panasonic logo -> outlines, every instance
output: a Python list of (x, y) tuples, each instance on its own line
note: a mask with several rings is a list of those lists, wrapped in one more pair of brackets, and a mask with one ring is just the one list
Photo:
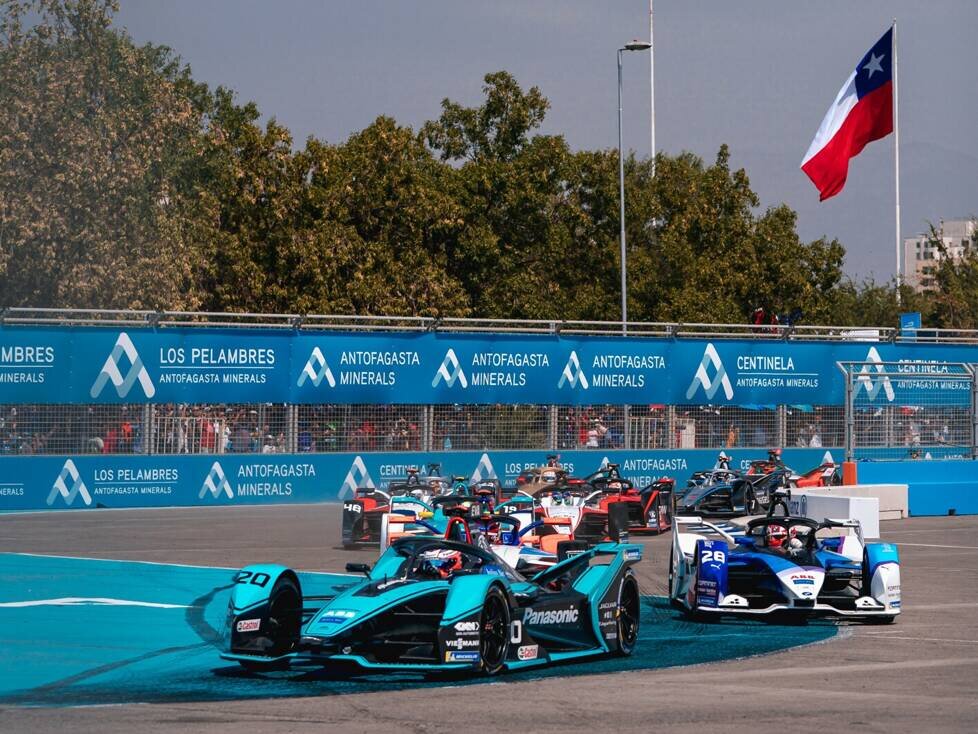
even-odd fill
[(568, 624), (577, 622), (579, 618), (579, 611), (573, 607), (568, 609), (539, 611), (530, 610), (526, 613), (525, 624), (534, 625)]

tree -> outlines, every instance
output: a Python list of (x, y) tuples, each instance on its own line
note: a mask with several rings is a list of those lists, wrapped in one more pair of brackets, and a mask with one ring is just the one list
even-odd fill
[(186, 198), (170, 184), (176, 171), (197, 153), (200, 112), (193, 103), (197, 88), (167, 48), (149, 46), (138, 49), (125, 34), (110, 28), (113, 0), (3, 0), (0, 18), (0, 289), (7, 305), (138, 308), (193, 308), (200, 303), (194, 283), (202, 227), (207, 217), (196, 198)]

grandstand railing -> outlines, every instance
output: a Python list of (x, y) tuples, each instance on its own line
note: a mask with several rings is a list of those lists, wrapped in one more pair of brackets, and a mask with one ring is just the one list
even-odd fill
[(698, 323), (488, 319), (353, 315), (287, 314), (127, 310), (20, 308), (0, 309), (0, 323), (5, 325), (140, 326), (155, 327), (186, 326), (373, 331), (421, 331), (598, 335), (627, 335), (631, 337), (738, 339), (863, 342), (978, 344), (978, 330), (940, 329), (922, 329), (905, 332), (898, 328), (865, 326), (716, 324)]

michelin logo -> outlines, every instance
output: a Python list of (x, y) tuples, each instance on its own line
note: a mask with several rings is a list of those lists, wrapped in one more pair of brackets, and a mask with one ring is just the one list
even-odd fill
[[(155, 394), (155, 388), (145, 367), (131, 339), (125, 332), (121, 332), (118, 337), (112, 350), (95, 381), (90, 392), (91, 398), (97, 398), (103, 390), (107, 382), (111, 381), (116, 390), (118, 397), (124, 398), (128, 395), (134, 384), (138, 381), (141, 386), (146, 397), (151, 399)], [(119, 360), (124, 354), (131, 365), (124, 378), (119, 366)]]
[(297, 380), (297, 386), (301, 387), (310, 379), (315, 387), (319, 387), (324, 378), (331, 389), (335, 388), (336, 384), (334, 376), (320, 348), (317, 346), (313, 348), (310, 356)]
[(233, 499), (234, 496), (233, 491), (219, 462), (215, 461), (203, 483), (199, 493), (199, 499), (203, 499), (208, 493), (215, 499), (223, 493), (229, 499)]
[[(80, 496), (86, 506), (92, 505), (92, 499), (72, 459), (67, 459), (60, 473), (54, 483), (47, 499), (47, 505), (52, 506), (59, 495), (64, 499), (66, 505), (71, 506), (76, 497)], [(66, 484), (66, 480), (71, 480), (71, 488)]]
[(563, 388), (567, 383), (571, 388), (575, 388), (580, 384), (581, 388), (586, 390), (590, 387), (586, 376), (582, 368), (578, 357), (576, 351), (572, 351), (567, 363), (562, 372), (558, 385), (558, 389)]
[(498, 477), (495, 471), (492, 463), (487, 453), (483, 453), (476, 468), (471, 476), (471, 483), (475, 484), (488, 479), (497, 479)]
[[(725, 396), (728, 401), (733, 398), (733, 386), (717, 351), (712, 343), (707, 343), (702, 360), (696, 371), (686, 394), (687, 400), (691, 399), (701, 386), (704, 391), (707, 399), (713, 399), (717, 392), (722, 386)], [(711, 366), (715, 372), (714, 378), (710, 379), (708, 370)]]
[[(885, 394), (888, 402), (892, 402), (896, 397), (890, 379), (886, 374), (886, 370), (880, 355), (876, 347), (870, 347), (866, 359), (857, 374), (855, 387), (857, 391), (861, 387), (865, 389), (869, 400), (873, 402), (882, 390)], [(878, 374), (875, 378), (871, 375), (874, 371)]]
[(368, 471), (362, 458), (358, 454), (355, 458), (343, 482), (339, 491), (339, 498), (342, 499), (346, 497), (355, 495), (355, 491), (359, 487), (375, 488), (375, 484), (370, 476)]
[(449, 348), (442, 363), (438, 369), (432, 383), (432, 387), (436, 387), (441, 381), (445, 382), (446, 386), (450, 388), (454, 386), (457, 380), (463, 389), (468, 387), (468, 383), (459, 361), (453, 349)]

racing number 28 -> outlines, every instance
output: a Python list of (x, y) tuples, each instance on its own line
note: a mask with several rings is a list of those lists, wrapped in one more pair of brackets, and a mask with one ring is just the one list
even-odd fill
[(704, 549), (701, 553), (701, 558), (700, 560), (701, 564), (709, 563), (713, 562), (722, 564), (725, 563), (725, 554), (723, 550), (714, 550)]
[(232, 579), (233, 583), (242, 584), (250, 583), (261, 587), (265, 587), (270, 580), (270, 575), (268, 574), (259, 572), (255, 573), (247, 571), (239, 571)]

